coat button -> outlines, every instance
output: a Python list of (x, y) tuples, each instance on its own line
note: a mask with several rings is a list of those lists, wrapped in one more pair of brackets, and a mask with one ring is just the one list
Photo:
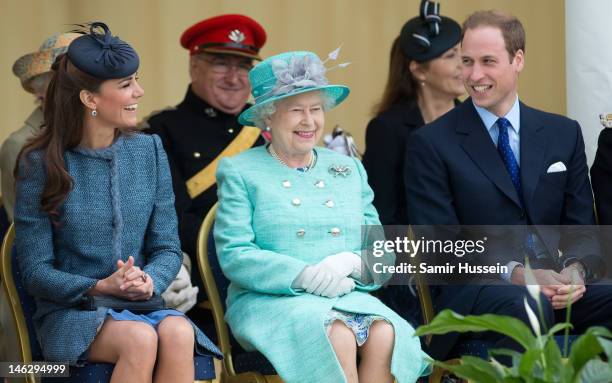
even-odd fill
[(333, 236), (336, 237), (340, 235), (341, 232), (339, 228), (335, 227), (333, 228), (328, 232)]
[(282, 182), (282, 186), (285, 188), (290, 188), (291, 186), (291, 182), (289, 180), (285, 180)]
[(232, 134), (234, 133), (234, 129), (233, 128), (229, 128), (228, 131), (231, 135)]
[(299, 198), (295, 198), (292, 200), (292, 204), (295, 206), (297, 206), (301, 205), (301, 200)]
[(325, 185), (324, 181), (320, 180), (319, 180), (315, 183), (315, 187), (320, 188), (324, 188), (325, 186)]
[(329, 208), (333, 208), (335, 205), (333, 201), (334, 200), (328, 200), (325, 202), (325, 206), (327, 206)]
[(194, 152), (193, 155), (194, 158), (199, 158), (201, 157), (201, 153), (199, 152)]
[(298, 229), (296, 233), (297, 237), (301, 238), (305, 236), (306, 231), (303, 229)]

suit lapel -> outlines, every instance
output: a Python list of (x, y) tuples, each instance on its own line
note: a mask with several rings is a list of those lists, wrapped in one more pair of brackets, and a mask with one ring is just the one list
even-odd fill
[(510, 199), (520, 206), (520, 201), (509, 174), (489, 134), (480, 117), (473, 106), (471, 99), (467, 99), (460, 107), (462, 115), (458, 120), (458, 124), (456, 128), (457, 133), (467, 135), (462, 143), (462, 147), (474, 162), (491, 181)]
[(546, 146), (545, 131), (543, 126), (534, 111), (522, 103), (520, 103), (521, 118), (520, 137), (520, 164), (521, 182), (526, 211), (530, 211), (530, 204), (538, 182), (546, 152)]

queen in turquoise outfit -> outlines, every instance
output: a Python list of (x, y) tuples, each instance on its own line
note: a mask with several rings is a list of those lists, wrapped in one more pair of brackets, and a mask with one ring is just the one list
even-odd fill
[(168, 162), (159, 137), (135, 133), (133, 129), (137, 124), (136, 112), (139, 99), (144, 93), (137, 81), (138, 55), (128, 44), (111, 35), (106, 24), (93, 23), (90, 32), (74, 40), (65, 55), (59, 56), (55, 63), (45, 102), (45, 128), (21, 151), (18, 169), (15, 217), (17, 259), (27, 291), (35, 298), (37, 308), (33, 319), (37, 337), (46, 360), (74, 364), (93, 362), (114, 363), (112, 382), (192, 382), (194, 377), (193, 351), (220, 356), (218, 348), (180, 312), (173, 310), (159, 310), (146, 314), (136, 314), (128, 310), (116, 311), (108, 307), (87, 310), (80, 306), (85, 297), (103, 294), (128, 301), (144, 301), (162, 293), (177, 274), (182, 260)]
[[(362, 225), (380, 225), (365, 171), (358, 160), (315, 146), (323, 131), (324, 113), (344, 100), (350, 91), (347, 87), (327, 84), (325, 64), (312, 52), (288, 52), (268, 58), (252, 69), (249, 75), (256, 104), (241, 114), (239, 121), (245, 125), (255, 125), (270, 131), (272, 139), (269, 145), (252, 149), (221, 161), (217, 173), (219, 203), (214, 231), (220, 266), (231, 282), (228, 293), (226, 319), (234, 335), (244, 348), (263, 353), (285, 382), (392, 382), (394, 378), (400, 383), (413, 382), (429, 372), (429, 365), (412, 326), (368, 292), (379, 288), (379, 277), (369, 272), (368, 261), (362, 262), (361, 253), (367, 247), (362, 239)], [(335, 60), (338, 52), (331, 52), (330, 59)]]

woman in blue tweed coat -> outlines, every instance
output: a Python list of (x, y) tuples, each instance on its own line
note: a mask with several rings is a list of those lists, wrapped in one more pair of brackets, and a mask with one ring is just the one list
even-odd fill
[(112, 35), (104, 23), (93, 23), (90, 32), (72, 42), (67, 53), (56, 60), (44, 107), (46, 125), (41, 134), (24, 147), (17, 170), (17, 199), (15, 212), (16, 248), (25, 286), (36, 300), (37, 308), (34, 319), (38, 340), (47, 360), (78, 364), (89, 361), (115, 363), (112, 381), (131, 382), (192, 382), (194, 377), (193, 356), (194, 350), (220, 356), (219, 350), (181, 313), (175, 310), (160, 310), (144, 315), (102, 307), (95, 311), (83, 310), (79, 305), (86, 295), (109, 295), (128, 300), (146, 300), (163, 292), (176, 275), (181, 264), (181, 255), (170, 175), (166, 156), (158, 137), (127, 132), (137, 124), (137, 103), (143, 92), (135, 77), (139, 58), (130, 46)]
[(345, 86), (327, 85), (323, 63), (315, 54), (308, 52), (290, 52), (268, 58), (253, 68), (249, 75), (256, 105), (242, 113), (239, 119), (242, 124), (269, 128), (272, 138), (269, 146), (255, 148), (221, 161), (217, 174), (219, 202), (214, 232), (221, 268), (231, 282), (228, 293), (226, 319), (236, 339), (248, 350), (258, 350), (271, 362), (282, 379), (288, 383), (307, 382), (393, 382), (394, 377), (399, 383), (413, 382), (428, 371), (428, 364), (412, 327), (398, 315), (367, 292), (379, 287), (373, 280), (380, 280), (362, 267), (362, 225), (380, 225), (365, 172), (359, 161), (315, 146), (323, 131), (324, 112), (344, 100), (349, 91)]

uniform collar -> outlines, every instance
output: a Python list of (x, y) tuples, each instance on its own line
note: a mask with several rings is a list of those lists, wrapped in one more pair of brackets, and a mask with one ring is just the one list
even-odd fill
[(41, 129), (43, 125), (44, 121), (44, 114), (41, 107), (39, 105), (37, 108), (33, 110), (29, 117), (26, 119), (25, 123), (37, 131)]
[[(217, 109), (213, 107), (194, 93), (190, 85), (189, 85), (184, 99), (182, 103), (191, 109), (197, 114), (203, 117), (211, 119), (237, 119), (237, 115), (229, 114)], [(242, 110), (244, 110), (251, 106), (247, 103)]]

